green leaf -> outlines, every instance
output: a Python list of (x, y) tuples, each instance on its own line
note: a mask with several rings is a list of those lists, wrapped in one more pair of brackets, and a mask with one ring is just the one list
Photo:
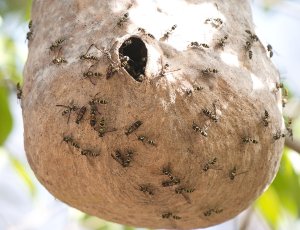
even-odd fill
[(9, 106), (9, 100), (8, 96), (9, 96), (8, 90), (4, 85), (0, 85), (0, 115), (1, 113), (0, 120), (0, 145), (3, 145), (4, 142), (10, 133), (12, 129), (13, 125), (13, 121)]
[(279, 198), (283, 208), (291, 215), (294, 217), (297, 217), (299, 213), (300, 201), (300, 187), (299, 178), (295, 171), (289, 158), (288, 157), (289, 152), (285, 149), (281, 162), (281, 165), (278, 173), (272, 185), (272, 186), (278, 195)]
[(256, 202), (256, 206), (258, 207), (260, 211), (272, 227), (272, 229), (277, 229), (279, 223), (281, 211), (281, 207), (280, 200), (277, 193), (275, 189), (271, 186)]
[(281, 164), (277, 175), (274, 181), (268, 190), (258, 200), (256, 204), (259, 208), (266, 219), (275, 229), (278, 227), (279, 222), (285, 219), (287, 213), (291, 218), (295, 219), (299, 216), (300, 206), (300, 184), (299, 177), (295, 171), (293, 167), (292, 163), (289, 157), (290, 152), (286, 149), (285, 149), (281, 160)]

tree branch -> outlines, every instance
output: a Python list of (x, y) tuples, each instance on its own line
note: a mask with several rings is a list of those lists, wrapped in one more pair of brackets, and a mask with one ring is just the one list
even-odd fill
[(286, 138), (285, 141), (285, 146), (295, 151), (300, 154), (300, 141), (298, 140), (291, 140), (290, 138)]

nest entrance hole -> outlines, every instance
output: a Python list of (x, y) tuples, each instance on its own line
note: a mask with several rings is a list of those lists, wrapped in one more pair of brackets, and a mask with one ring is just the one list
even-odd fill
[(137, 81), (142, 82), (145, 77), (145, 71), (147, 60), (147, 49), (144, 43), (140, 38), (135, 37), (131, 37), (126, 40), (123, 43), (119, 49), (119, 56), (122, 67), (124, 67), (129, 74)]

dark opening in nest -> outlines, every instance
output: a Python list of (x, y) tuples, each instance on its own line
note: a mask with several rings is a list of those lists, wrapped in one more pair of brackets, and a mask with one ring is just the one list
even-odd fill
[(134, 37), (130, 37), (130, 38), (124, 41), (124, 42), (119, 49), (119, 56), (122, 67), (124, 67), (129, 74), (137, 81), (141, 82), (144, 80), (145, 76), (145, 69), (147, 61), (147, 51), (146, 47), (144, 43), (140, 38)]

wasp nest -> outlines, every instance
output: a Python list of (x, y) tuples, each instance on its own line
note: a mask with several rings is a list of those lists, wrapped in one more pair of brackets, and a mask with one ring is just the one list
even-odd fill
[(29, 55), (24, 72), (25, 82), (21, 96), (25, 130), (25, 146), (28, 160), (39, 181), (58, 199), (89, 214), (108, 220), (128, 225), (153, 228), (188, 228), (205, 227), (220, 223), (233, 217), (249, 206), (266, 188), (272, 181), (278, 169), (285, 133), (281, 110), (281, 100), (279, 76), (270, 59), (272, 46), (265, 47), (254, 31), (249, 3), (245, 1), (198, 0), (156, 1), (98, 1), (94, 0), (56, 1), (34, 1), (29, 35)]

